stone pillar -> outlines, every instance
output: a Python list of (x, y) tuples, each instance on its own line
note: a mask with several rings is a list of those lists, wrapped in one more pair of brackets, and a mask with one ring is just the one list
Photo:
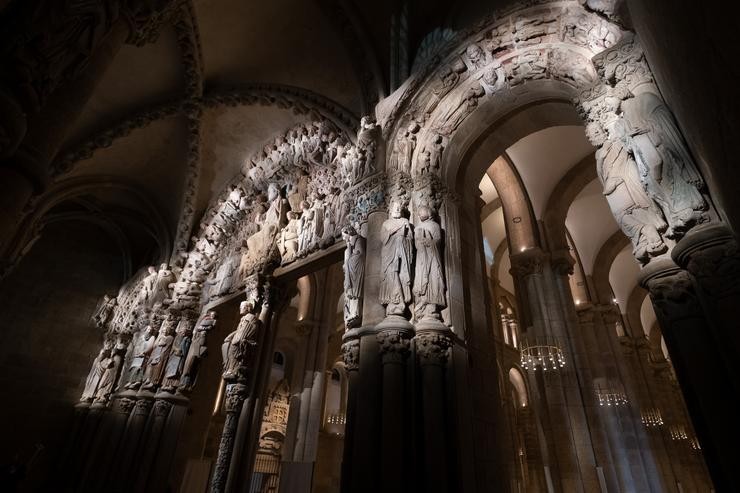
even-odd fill
[(246, 385), (238, 383), (233, 383), (226, 386), (225, 409), (226, 416), (221, 437), (218, 454), (212, 475), (210, 491), (213, 493), (220, 493), (225, 491), (227, 477), (229, 472), (234, 446), (234, 441), (236, 436), (238, 424), (244, 401), (247, 395), (247, 389)]
[(148, 490), (153, 492), (166, 491), (168, 487), (168, 483), (180, 433), (188, 411), (189, 399), (179, 394), (173, 394), (162, 392), (155, 396), (158, 401), (166, 402), (171, 406), (166, 417), (150, 474), (148, 484)]
[(740, 439), (740, 430), (730, 424), (737, 418), (734, 409), (726, 404), (728, 395), (735, 395), (737, 382), (733, 377), (736, 370), (730, 367), (724, 359), (725, 350), (720, 346), (731, 342), (716, 339), (716, 327), (705, 311), (705, 306), (698, 294), (694, 279), (690, 273), (681, 269), (669, 260), (652, 261), (644, 268), (641, 277), (641, 284), (648, 289), (675, 370), (683, 391), (686, 402), (715, 486), (718, 491), (732, 491), (740, 489), (740, 481), (734, 472), (740, 466), (733, 451)]
[(419, 358), (421, 387), (422, 416), (424, 437), (423, 470), (423, 476), (425, 483), (423, 490), (429, 493), (450, 493), (450, 473), (448, 465), (448, 445), (450, 441), (447, 435), (449, 428), (445, 417), (446, 403), (445, 389), (446, 375), (446, 370), (450, 349), (453, 344), (452, 333), (447, 331), (426, 331), (417, 333), (415, 340), (415, 349)]
[(120, 446), (120, 451), (118, 455), (118, 466), (114, 468), (114, 473), (110, 482), (112, 490), (117, 493), (128, 491), (127, 487), (133, 484), (135, 480), (135, 474), (137, 470), (135, 466), (139, 460), (139, 455), (140, 445), (144, 438), (145, 430), (149, 415), (152, 407), (153, 401), (151, 397), (143, 396), (137, 396), (135, 392), (131, 391), (127, 391), (120, 395), (123, 397), (136, 397), (136, 403), (127, 424), (125, 434)]
[(381, 491), (392, 493), (400, 493), (406, 491), (410, 485), (405, 479), (408, 465), (406, 460), (407, 444), (406, 431), (409, 423), (405, 399), (404, 384), (406, 380), (406, 358), (409, 354), (410, 340), (414, 332), (409, 328), (394, 329), (389, 327), (383, 327), (377, 334), (382, 366), (382, 426), (381, 447), (382, 453), (380, 466), (381, 482)]
[(164, 430), (166, 421), (173, 406), (170, 402), (155, 397), (150, 418), (150, 423), (147, 428), (147, 432), (138, 455), (140, 461), (137, 471), (137, 477), (134, 490), (142, 492), (145, 491), (154, 491), (150, 482), (150, 478)]
[(342, 354), (348, 380), (348, 389), (343, 456), (342, 458), (341, 479), (340, 489), (341, 493), (352, 493), (350, 480), (353, 476), (353, 458), (355, 454), (356, 441), (355, 437), (356, 419), (358, 400), (358, 378), (360, 343), (358, 338), (349, 338), (345, 336), (342, 346)]

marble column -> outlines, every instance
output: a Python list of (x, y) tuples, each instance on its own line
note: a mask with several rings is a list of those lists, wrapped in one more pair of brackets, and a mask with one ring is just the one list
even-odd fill
[(736, 394), (737, 381), (733, 377), (735, 370), (729, 367), (723, 356), (722, 342), (716, 339), (715, 327), (706, 312), (692, 275), (667, 259), (652, 262), (642, 270), (641, 284), (648, 289), (673, 365), (682, 388), (687, 405), (714, 483), (718, 491), (740, 489), (740, 481), (734, 472), (740, 465), (733, 451), (740, 441), (740, 431), (734, 425), (736, 414), (733, 408), (727, 405), (728, 396)]
[(220, 493), (225, 491), (227, 478), (229, 471), (234, 448), (234, 443), (237, 431), (237, 428), (244, 401), (247, 395), (247, 386), (239, 383), (231, 383), (226, 385), (225, 410), (226, 415), (217, 456), (212, 475), (210, 490), (213, 493)]
[(381, 490), (390, 493), (400, 493), (408, 490), (409, 485), (405, 476), (408, 467), (406, 456), (408, 441), (405, 431), (408, 427), (407, 414), (407, 407), (405, 403), (406, 359), (410, 351), (410, 340), (413, 335), (413, 331), (409, 329), (402, 329), (382, 328), (377, 335), (382, 367), (382, 427), (381, 446), (382, 454), (380, 466), (381, 482)]
[(419, 359), (421, 387), (422, 417), (424, 438), (423, 447), (423, 471), (424, 491), (430, 493), (450, 493), (451, 480), (448, 459), (450, 439), (447, 435), (449, 428), (445, 415), (446, 405), (445, 389), (446, 385), (446, 370), (453, 339), (450, 331), (425, 331), (416, 334), (415, 340), (415, 350)]

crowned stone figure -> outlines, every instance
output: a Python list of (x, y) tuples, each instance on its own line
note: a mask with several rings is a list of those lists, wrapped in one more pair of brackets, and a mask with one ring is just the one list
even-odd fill
[(440, 316), (439, 310), (446, 306), (445, 287), (445, 277), (442, 260), (442, 250), (443, 244), (441, 227), (433, 218), (432, 210), (427, 206), (420, 206), (417, 213), (419, 220), (414, 229), (414, 238), (416, 249), (416, 259), (413, 289), (415, 304), (415, 316), (418, 321), (439, 320)]
[(381, 239), (382, 243), (381, 254), (381, 277), (379, 293), (380, 302), (386, 307), (386, 316), (404, 316), (408, 304), (411, 300), (411, 268), (413, 261), (413, 236), (412, 227), (408, 219), (403, 216), (403, 205), (398, 201), (392, 201), (390, 211), (390, 216), (383, 224), (381, 230)]

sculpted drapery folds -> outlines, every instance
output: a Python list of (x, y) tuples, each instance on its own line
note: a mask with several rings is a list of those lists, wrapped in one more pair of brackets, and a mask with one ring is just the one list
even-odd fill
[(215, 311), (209, 311), (198, 323), (193, 332), (192, 339), (184, 364), (180, 381), (180, 391), (191, 391), (196, 381), (197, 374), (200, 364), (207, 353), (206, 341), (208, 332), (214, 328), (217, 322), (217, 315)]
[(144, 373), (144, 382), (141, 389), (148, 390), (152, 390), (160, 386), (164, 377), (166, 363), (170, 354), (174, 340), (174, 333), (177, 321), (175, 314), (170, 312), (163, 323), (156, 339)]
[(162, 386), (162, 391), (173, 392), (178, 385), (183, 371), (185, 360), (191, 346), (193, 331), (193, 323), (189, 315), (183, 315), (179, 322), (175, 331), (175, 336), (172, 345), (172, 349), (166, 364)]
[(386, 308), (386, 316), (396, 315), (403, 316), (411, 299), (411, 270), (413, 263), (413, 236), (412, 227), (408, 219), (403, 216), (403, 206), (398, 200), (391, 203), (390, 216), (383, 224), (381, 230), (381, 240), (382, 244), (381, 255), (381, 277), (379, 295), (380, 301)]
[(433, 319), (438, 320), (440, 316), (439, 309), (446, 306), (444, 271), (442, 261), (442, 252), (443, 242), (441, 226), (432, 218), (433, 214), (429, 206), (420, 206), (417, 211), (419, 220), (414, 229), (414, 240), (416, 248), (415, 271), (413, 289), (415, 308), (415, 316), (417, 320)]
[(365, 240), (352, 226), (348, 226), (343, 229), (342, 237), (345, 242), (344, 266), (344, 317), (346, 330), (360, 325), (361, 321), (362, 297), (362, 292), (364, 280), (365, 262)]
[(255, 300), (247, 300), (240, 303), (240, 312), (242, 316), (236, 330), (227, 336), (222, 345), (223, 370), (223, 378), (227, 381), (245, 381), (247, 377), (246, 372), (256, 352), (259, 333), (263, 325), (255, 313)]
[(133, 347), (133, 357), (129, 366), (129, 370), (127, 378), (128, 380), (124, 387), (127, 389), (138, 389), (143, 379), (144, 370), (147, 366), (150, 356), (154, 348), (156, 337), (156, 332), (149, 324), (138, 337)]
[[(629, 237), (633, 245), (633, 254), (639, 261), (645, 263), (652, 257), (663, 253), (668, 249), (661, 236), (667, 225), (658, 206), (647, 194), (636, 163), (624, 143), (625, 130), (623, 120), (612, 115), (606, 125), (606, 136), (598, 123), (590, 124), (587, 131), (593, 144), (601, 146), (596, 150), (597, 173), (604, 187), (603, 192), (606, 197), (612, 211), (623, 232)], [(606, 110), (615, 112), (619, 105), (619, 99), (608, 95), (604, 102)]]
[(639, 165), (642, 178), (649, 194), (661, 207), (668, 222), (668, 228), (665, 233), (668, 238), (679, 239), (691, 226), (709, 220), (705, 212), (709, 206), (702, 196), (700, 190), (704, 185), (703, 180), (696, 169), (692, 158), (669, 110), (658, 96), (650, 92), (645, 92), (625, 100), (621, 106), (623, 112), (625, 129), (622, 137)]

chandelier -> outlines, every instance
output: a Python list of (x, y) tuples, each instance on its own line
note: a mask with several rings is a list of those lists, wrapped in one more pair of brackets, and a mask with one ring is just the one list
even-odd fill
[(669, 431), (671, 439), (675, 441), (688, 440), (689, 438), (687, 434), (683, 425), (672, 425), (669, 427)]
[(641, 420), (643, 425), (649, 428), (661, 427), (664, 423), (662, 416), (658, 408), (650, 408), (641, 412)]
[(552, 370), (550, 371), (558, 370), (565, 366), (565, 360), (564, 353), (559, 343), (551, 336), (545, 336), (543, 337), (526, 338), (522, 341), (521, 352), (521, 365), (526, 370), (533, 370), (542, 369), (543, 371)]
[(345, 425), (346, 423), (346, 415), (343, 413), (339, 413), (335, 414), (329, 414), (326, 419), (326, 423), (328, 424), (335, 425)]
[(625, 393), (619, 385), (610, 385), (607, 387), (603, 387), (600, 385), (596, 385), (596, 393), (600, 406), (605, 406), (614, 407), (627, 405), (629, 402)]

